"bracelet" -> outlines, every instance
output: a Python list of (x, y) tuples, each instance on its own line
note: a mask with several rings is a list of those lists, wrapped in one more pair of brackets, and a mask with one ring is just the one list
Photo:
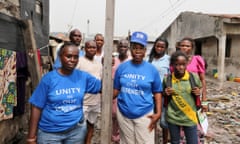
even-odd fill
[(36, 136), (32, 137), (34, 138), (27, 138), (27, 140), (25, 141), (30, 142), (35, 142), (36, 140)]

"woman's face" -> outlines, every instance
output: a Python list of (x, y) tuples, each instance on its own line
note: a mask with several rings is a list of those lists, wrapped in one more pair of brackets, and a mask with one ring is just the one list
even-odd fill
[(131, 47), (132, 61), (137, 64), (140, 64), (143, 60), (143, 59), (145, 56), (146, 48), (140, 44), (134, 43), (133, 44), (132, 42)]
[(63, 49), (62, 53), (60, 55), (61, 62), (62, 66), (62, 70), (67, 71), (68, 71), (68, 72), (73, 70), (76, 66), (78, 62), (79, 55), (79, 51), (77, 47), (73, 45), (69, 45), (71, 46), (65, 46)]
[(165, 54), (166, 48), (166, 43), (162, 41), (157, 41), (155, 45), (155, 51), (157, 55), (162, 56)]
[(187, 59), (183, 56), (178, 56), (176, 61), (175, 62), (173, 66), (174, 70), (174, 72), (175, 76), (179, 76), (180, 77), (184, 76), (187, 64)]
[(185, 40), (181, 42), (180, 41), (180, 46), (179, 46), (181, 51), (188, 55), (190, 55), (192, 51), (193, 47), (192, 48), (192, 43), (190, 41), (186, 40)]

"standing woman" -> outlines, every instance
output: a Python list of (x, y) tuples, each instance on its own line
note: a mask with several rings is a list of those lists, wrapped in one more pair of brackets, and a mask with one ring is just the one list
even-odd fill
[(61, 68), (56, 69), (44, 75), (36, 89), (34, 91), (29, 101), (32, 105), (31, 109), (31, 113), (29, 125), (29, 131), (27, 141), (27, 143), (50, 144), (48, 143), (55, 144), (53, 143), (62, 144), (83, 144), (84, 140), (87, 130), (86, 123), (84, 119), (83, 110), (83, 98), (85, 93), (98, 93), (101, 88), (101, 81), (97, 79), (91, 75), (85, 72), (75, 69), (78, 62), (79, 54), (79, 50), (75, 44), (67, 42), (63, 44), (59, 51), (59, 55), (61, 62)]
[[(205, 63), (203, 58), (199, 55), (195, 55), (194, 56), (193, 51), (195, 48), (195, 43), (193, 39), (191, 38), (186, 37), (181, 40), (179, 45), (180, 51), (184, 52), (188, 57), (189, 61), (188, 59), (187, 69), (190, 73), (191, 72), (198, 74), (202, 84), (202, 102), (207, 101), (206, 92), (206, 88), (205, 71)], [(202, 106), (203, 111), (207, 111), (207, 106)]]
[[(168, 75), (170, 72), (170, 56), (166, 54), (166, 52), (168, 48), (168, 41), (164, 38), (159, 37), (159, 38), (156, 39), (152, 48), (149, 56), (146, 60), (154, 65), (157, 69), (159, 73), (161, 80), (162, 83), (164, 76)], [(163, 134), (163, 144), (166, 144), (168, 141), (168, 129), (165, 128), (164, 127), (162, 132)], [(163, 98), (162, 101), (164, 101)]]
[[(132, 60), (122, 63), (117, 69), (115, 74), (114, 83), (114, 93), (113, 91), (114, 98), (117, 97), (117, 119), (119, 124), (120, 130), (120, 143), (127, 144), (131, 144), (154, 143), (154, 132), (153, 130), (161, 114), (161, 98), (162, 86), (161, 82), (160, 77), (157, 70), (154, 66), (147, 62), (143, 60), (146, 52), (147, 39), (147, 35), (142, 32), (134, 32), (131, 37), (130, 43), (130, 48), (132, 56)], [(156, 105), (156, 112), (154, 113), (154, 107), (153, 98), (155, 99)]]
[(168, 75), (170, 72), (170, 65), (169, 67), (170, 61), (170, 56), (166, 54), (166, 52), (168, 48), (168, 41), (164, 38), (159, 37), (159, 38), (156, 39), (150, 53), (148, 58), (146, 60), (154, 65), (157, 69), (159, 73), (161, 80), (162, 83), (164, 76)]

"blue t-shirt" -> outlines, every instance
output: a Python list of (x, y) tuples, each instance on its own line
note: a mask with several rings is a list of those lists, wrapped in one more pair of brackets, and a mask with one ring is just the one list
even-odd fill
[(140, 64), (133, 64), (132, 61), (127, 61), (127, 62), (120, 64), (116, 71), (114, 81), (114, 89), (118, 89), (119, 93), (117, 97), (118, 101), (118, 107), (121, 113), (126, 117), (130, 119), (133, 119), (138, 118), (144, 115), (152, 110), (154, 106), (153, 101), (153, 93), (162, 91), (162, 86), (161, 82), (160, 77), (156, 68), (148, 62), (144, 61)]
[[(163, 80), (163, 79), (166, 75), (170, 74), (170, 56), (166, 54), (164, 56), (158, 59), (156, 59), (154, 58), (152, 62), (150, 63), (156, 67), (159, 73), (161, 80), (162, 82)], [(147, 61), (149, 60), (149, 56), (146, 60)]]
[(101, 88), (101, 82), (97, 79), (91, 75), (85, 72), (75, 69), (71, 75), (66, 76), (59, 74), (57, 70), (54, 70), (44, 75), (39, 84), (28, 101), (33, 105), (43, 110), (39, 122), (38, 127), (42, 130), (48, 132), (60, 132), (65, 130), (75, 125), (80, 120), (84, 117), (82, 108), (83, 104), (83, 98), (85, 93), (98, 93)]

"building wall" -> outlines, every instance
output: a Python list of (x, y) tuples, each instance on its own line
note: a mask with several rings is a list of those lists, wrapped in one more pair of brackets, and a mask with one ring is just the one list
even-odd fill
[(228, 75), (233, 74), (233, 76), (240, 77), (239, 68), (240, 70), (240, 35), (230, 35), (232, 36), (227, 36), (232, 39), (231, 44), (231, 53), (229, 58), (225, 58), (225, 74)]
[[(190, 37), (196, 40), (201, 43), (201, 54), (204, 59), (207, 60), (208, 65), (207, 74), (213, 74), (216, 70), (220, 68), (221, 72), (221, 81), (223, 77), (222, 73), (226, 76), (232, 73), (235, 77), (236, 76), (240, 77), (240, 74), (238, 74), (238, 70), (240, 67), (239, 59), (240, 31), (240, 20), (238, 17), (222, 15), (211, 15), (199, 13), (187, 12), (183, 12), (177, 17), (161, 36), (168, 38), (170, 48), (168, 52), (170, 54), (175, 51), (175, 46), (176, 42), (180, 40), (184, 37)], [(224, 59), (224, 69), (220, 67), (222, 57), (218, 55), (219, 52), (223, 52), (225, 47), (223, 46), (219, 46), (219, 39), (225, 35), (232, 40), (231, 47), (231, 56)]]
[[(10, 49), (15, 51), (17, 47), (12, 43), (19, 43), (20, 39), (13, 39), (16, 35), (18, 29), (18, 25), (16, 19), (19, 19), (20, 15), (20, 5), (18, 0), (7, 0), (5, 1), (0, 1), (0, 6), (1, 4), (0, 11), (0, 25), (1, 29), (0, 32), (4, 35), (1, 35), (1, 38), (0, 47)], [(19, 131), (23, 129), (24, 126), (27, 126), (27, 115), (22, 115), (24, 116), (18, 116), (11, 119), (0, 121), (0, 136), (1, 134), (0, 143), (2, 144), (9, 143), (10, 140), (18, 134)], [(10, 29), (11, 33), (8, 33)], [(6, 30), (8, 32), (3, 32)], [(12, 38), (11, 40), (10, 38), (11, 36)], [(21, 47), (20, 44), (19, 47)]]
[[(22, 31), (24, 26), (22, 22), (25, 20), (29, 19), (33, 20), (34, 30), (37, 41), (36, 42), (37, 48), (43, 47), (43, 46), (48, 44), (49, 26), (49, 1), (42, 0), (38, 1), (34, 0), (1, 0), (0, 3), (0, 47), (5, 48), (10, 50), (21, 51), (25, 51)], [(25, 104), (26, 102), (25, 111), (24, 115), (15, 116), (11, 119), (0, 121), (0, 144), (6, 144), (17, 143), (15, 140), (23, 135), (28, 126), (29, 116), (29, 110), (30, 108), (27, 100), (31, 96), (32, 90), (30, 80), (26, 84), (26, 90)], [(40, 5), (36, 7), (36, 4)], [(47, 55), (47, 49), (45, 49)]]
[(187, 36), (195, 39), (205, 37), (209, 37), (215, 35), (216, 31), (217, 33), (218, 26), (215, 24), (219, 22), (218, 18), (213, 17), (199, 13), (185, 12), (187, 13), (184, 13), (178, 17), (177, 21), (180, 21), (177, 23), (180, 23), (178, 29), (182, 32), (178, 33), (178, 38), (182, 39), (182, 38)]
[[(240, 77), (240, 75), (238, 71), (240, 68), (240, 60), (239, 62), (240, 53), (239, 48), (240, 50), (240, 35), (226, 35), (228, 36), (226, 37), (231, 39), (231, 52), (230, 57), (225, 57), (225, 74), (226, 76), (232, 74), (233, 76)], [(218, 51), (218, 42), (217, 38), (213, 37), (209, 37), (211, 38), (205, 38), (202, 43), (202, 55), (207, 61), (208, 65), (207, 74), (212, 75), (214, 70), (217, 69)]]
[(217, 43), (218, 43), (217, 38), (213, 37), (209, 37), (211, 38), (207, 38), (202, 41), (202, 55), (207, 62), (208, 66), (207, 70), (207, 74), (211, 75), (213, 74), (213, 70), (216, 69), (217, 69), (217, 50), (218, 52)]

